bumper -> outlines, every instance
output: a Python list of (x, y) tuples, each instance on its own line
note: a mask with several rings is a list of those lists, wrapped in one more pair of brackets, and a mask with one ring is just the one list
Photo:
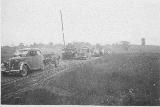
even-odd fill
[(19, 73), (21, 71), (19, 70), (1, 70), (2, 73)]
[(10, 68), (9, 69), (9, 65), (7, 66), (8, 65), (5, 66), (2, 62), (1, 67), (1, 73), (19, 73), (21, 70), (20, 71), (21, 67), (22, 66), (20, 66), (16, 67), (18, 66)]

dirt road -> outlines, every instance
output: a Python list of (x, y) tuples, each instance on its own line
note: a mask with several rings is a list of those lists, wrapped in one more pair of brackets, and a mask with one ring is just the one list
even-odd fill
[(33, 89), (41, 86), (46, 83), (44, 82), (50, 78), (52, 78), (59, 73), (72, 70), (76, 68), (77, 65), (78, 67), (80, 63), (81, 64), (95, 60), (94, 58), (90, 60), (75, 60), (61, 61), (59, 67), (56, 68), (52, 65), (50, 65), (46, 66), (44, 71), (33, 71), (26, 77), (22, 77), (14, 75), (4, 76), (2, 74), (1, 83), (1, 103), (4, 104), (8, 104), (8, 99), (12, 98), (12, 97), (17, 95), (18, 93), (27, 91), (28, 90), (33, 90)]

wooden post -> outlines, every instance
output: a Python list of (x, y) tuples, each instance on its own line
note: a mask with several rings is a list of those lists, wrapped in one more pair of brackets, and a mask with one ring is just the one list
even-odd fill
[(61, 20), (62, 28), (62, 33), (63, 37), (64, 49), (65, 47), (65, 42), (64, 33), (64, 29), (63, 22), (62, 13), (60, 9)]

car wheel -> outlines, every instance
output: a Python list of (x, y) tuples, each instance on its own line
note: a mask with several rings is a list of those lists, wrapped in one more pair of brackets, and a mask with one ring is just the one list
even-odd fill
[(20, 73), (22, 77), (29, 75), (28, 74), (29, 69), (28, 69), (27, 65), (23, 65), (23, 67)]

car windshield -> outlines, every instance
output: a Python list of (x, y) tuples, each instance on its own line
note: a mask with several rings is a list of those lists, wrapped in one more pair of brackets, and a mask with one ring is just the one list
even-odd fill
[(18, 50), (15, 52), (15, 56), (26, 56), (28, 52), (28, 50)]

